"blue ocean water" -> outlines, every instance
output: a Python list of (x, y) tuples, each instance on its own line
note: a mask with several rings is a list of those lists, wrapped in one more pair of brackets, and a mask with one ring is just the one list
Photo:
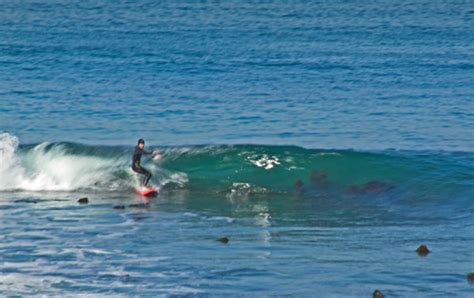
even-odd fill
[(0, 98), (2, 115), (0, 125), (4, 130), (13, 132), (25, 142), (64, 141), (116, 144), (133, 144), (139, 135), (158, 145), (217, 143), (275, 143), (319, 148), (473, 150), (473, 121), (474, 13), (470, 1), (412, 1), (371, 3), (286, 1), (229, 1), (221, 2), (193, 1), (175, 2), (83, 1), (77, 3), (21, 1), (3, 3), (0, 18)]
[[(369, 296), (377, 288), (389, 296), (470, 296), (474, 292), (465, 275), (474, 270), (474, 206), (474, 4), (470, 1), (259, 1), (2, 1), (0, 8), (0, 244), (0, 295), (74, 296), (78, 295), (149, 296), (168, 294), (224, 295)], [(131, 153), (138, 137), (147, 139), (147, 147), (162, 151), (162, 160), (144, 159), (144, 166), (153, 172), (152, 184), (161, 189), (158, 196), (146, 201), (132, 193), (139, 181), (130, 168)], [(426, 244), (432, 252), (424, 258), (414, 252), (420, 244)], [(89, 199), (87, 206), (76, 203), (81, 196)], [(228, 245), (215, 241), (226, 235)]]

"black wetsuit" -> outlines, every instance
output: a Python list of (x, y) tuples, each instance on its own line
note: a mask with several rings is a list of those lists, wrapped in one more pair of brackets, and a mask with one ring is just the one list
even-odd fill
[(134, 152), (132, 160), (132, 170), (138, 173), (146, 175), (145, 176), (143, 181), (143, 185), (146, 186), (148, 183), (152, 175), (149, 171), (142, 167), (141, 166), (141, 157), (144, 153), (146, 155), (150, 155), (153, 153), (149, 151), (145, 151), (144, 149), (140, 149), (139, 146), (136, 146)]

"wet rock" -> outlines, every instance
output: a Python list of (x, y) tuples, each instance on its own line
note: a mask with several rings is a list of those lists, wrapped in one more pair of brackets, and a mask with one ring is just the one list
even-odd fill
[(384, 295), (380, 290), (376, 289), (373, 293), (373, 298), (382, 298), (386, 297)]
[(125, 209), (125, 206), (123, 205), (117, 205), (112, 208), (116, 209)]
[(421, 245), (417, 248), (416, 252), (417, 252), (419, 256), (425, 256), (429, 254), (430, 252), (430, 251), (426, 245)]
[(229, 238), (227, 237), (221, 237), (223, 238), (219, 238), (217, 241), (221, 242), (223, 244), (228, 244), (229, 240)]
[(470, 285), (474, 285), (474, 272), (471, 272), (467, 274), (467, 278), (468, 282)]
[(76, 201), (80, 204), (88, 204), (89, 201), (87, 197), (82, 198), (78, 199), (78, 201)]

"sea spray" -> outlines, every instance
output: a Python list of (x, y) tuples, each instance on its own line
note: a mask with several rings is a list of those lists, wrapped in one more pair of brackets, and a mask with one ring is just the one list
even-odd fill
[(18, 149), (19, 144), (19, 140), (17, 137), (7, 133), (1, 133), (0, 136), (0, 190), (5, 190), (12, 186), (17, 186), (21, 183), (21, 179), (24, 174), (24, 172), (19, 165), (19, 159), (16, 154)]

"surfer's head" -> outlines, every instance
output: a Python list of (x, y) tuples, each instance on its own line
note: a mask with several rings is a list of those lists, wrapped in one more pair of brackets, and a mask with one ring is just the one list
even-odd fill
[(142, 139), (142, 138), (138, 140), (138, 144), (139, 148), (143, 149), (144, 147), (145, 142), (144, 139)]

